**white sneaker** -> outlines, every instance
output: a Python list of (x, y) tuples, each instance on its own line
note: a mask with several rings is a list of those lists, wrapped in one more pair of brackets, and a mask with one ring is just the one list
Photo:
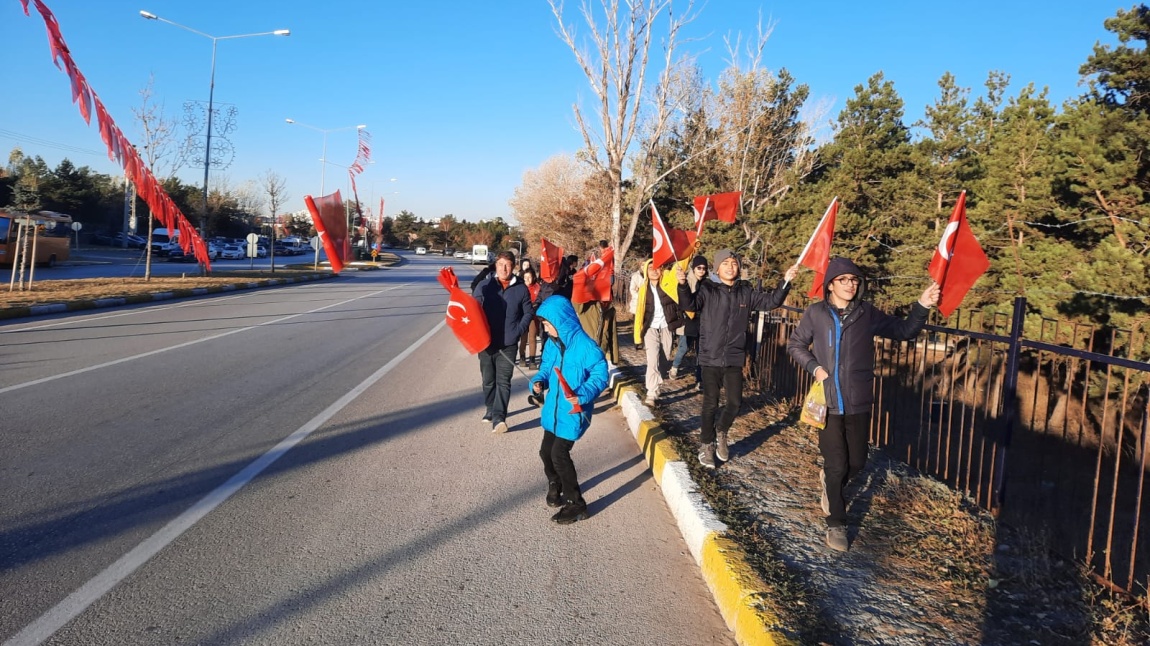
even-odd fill
[(678, 376), (678, 370), (675, 366), (669, 369), (668, 377), (671, 381), (672, 380), (676, 379)]
[(500, 434), (508, 432), (509, 429), (507, 424), (505, 421), (501, 421), (494, 425), (492, 432), (496, 434)]

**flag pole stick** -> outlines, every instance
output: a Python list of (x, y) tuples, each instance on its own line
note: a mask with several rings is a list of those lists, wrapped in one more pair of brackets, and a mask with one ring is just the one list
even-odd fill
[[(801, 264), (806, 255), (813, 243), (816, 236), (825, 220), (829, 215), (837, 200), (837, 196), (832, 199), (832, 201), (823, 215), (798, 258), (795, 264)], [(784, 282), (785, 287), (788, 283)]]

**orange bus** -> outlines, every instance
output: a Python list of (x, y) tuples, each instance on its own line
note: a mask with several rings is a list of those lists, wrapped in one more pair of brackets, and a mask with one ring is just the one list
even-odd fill
[[(0, 265), (12, 265), (14, 260), (19, 260), (18, 249), (23, 248), (30, 254), (34, 248), (34, 260), (37, 265), (50, 267), (69, 258), (72, 219), (69, 215), (52, 212), (42, 212), (34, 214), (24, 214), (0, 209)], [(26, 243), (21, 239), (21, 235), (27, 235)], [(22, 221), (26, 223), (24, 227), (19, 226)]]

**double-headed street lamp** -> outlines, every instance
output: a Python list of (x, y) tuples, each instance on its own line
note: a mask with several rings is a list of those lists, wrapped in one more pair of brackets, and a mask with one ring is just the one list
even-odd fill
[(223, 36), (214, 36), (175, 22), (145, 11), (140, 11), (141, 17), (166, 23), (183, 29), (212, 40), (212, 56), (206, 128), (206, 140), (204, 158), (203, 212), (200, 224), (200, 237), (206, 239), (206, 221), (208, 216), (209, 178), (209, 172), (211, 160), (211, 145), (214, 93), (214, 76), (215, 72), (217, 43), (221, 40), (270, 35), (277, 36), (289, 36), (291, 32), (287, 29), (283, 29), (266, 32)]
[(346, 126), (344, 127), (324, 129), (287, 118), (285, 122), (289, 124), (296, 125), (311, 129), (322, 133), (323, 137), (323, 150), (321, 162), (321, 189), (318, 196), (324, 196), (326, 165), (329, 163), (326, 157), (327, 137), (328, 133), (344, 130), (356, 129), (357, 131), (367, 128), (367, 125)]

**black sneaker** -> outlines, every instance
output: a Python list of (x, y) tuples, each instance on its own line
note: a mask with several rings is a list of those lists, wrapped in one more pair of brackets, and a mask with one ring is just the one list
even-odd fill
[(571, 524), (579, 520), (584, 520), (588, 518), (587, 508), (586, 503), (582, 501), (578, 503), (569, 502), (560, 509), (561, 510), (552, 516), (552, 521), (562, 525)]
[(546, 504), (550, 507), (557, 508), (562, 506), (561, 485), (559, 482), (549, 482), (548, 489), (546, 496)]

